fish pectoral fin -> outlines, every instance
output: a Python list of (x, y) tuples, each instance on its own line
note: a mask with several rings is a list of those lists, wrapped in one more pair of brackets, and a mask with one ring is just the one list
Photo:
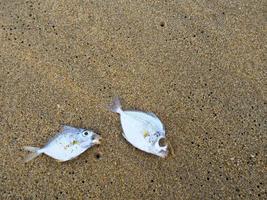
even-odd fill
[(147, 114), (153, 117), (158, 119), (158, 117), (152, 112), (147, 112)]
[(73, 144), (71, 145), (80, 144), (80, 142), (76, 140), (73, 140), (71, 144)]
[(149, 135), (149, 133), (146, 129), (143, 134), (144, 138), (148, 137)]

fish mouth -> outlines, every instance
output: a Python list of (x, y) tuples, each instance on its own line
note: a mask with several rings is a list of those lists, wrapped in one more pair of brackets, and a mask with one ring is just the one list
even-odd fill
[(158, 156), (163, 157), (161, 158), (166, 158), (168, 154), (167, 146), (164, 146), (166, 147), (158, 152)]
[(96, 145), (102, 144), (101, 143), (101, 141), (102, 137), (98, 135), (96, 135), (94, 140), (91, 142)]
[(155, 145), (155, 146), (157, 150), (157, 155), (163, 158), (165, 158), (168, 154), (168, 146), (165, 141), (166, 137), (165, 139), (165, 136), (160, 136), (162, 137), (159, 137)]

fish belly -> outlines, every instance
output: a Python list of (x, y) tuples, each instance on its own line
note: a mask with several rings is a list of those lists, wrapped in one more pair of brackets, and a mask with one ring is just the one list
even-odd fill
[(145, 122), (142, 118), (141, 119), (137, 113), (135, 116), (133, 116), (126, 113), (123, 115), (121, 115), (121, 122), (122, 128), (124, 132), (124, 136), (127, 141), (137, 148), (144, 151), (148, 151), (149, 147), (149, 144), (147, 138), (145, 137), (145, 133), (147, 132), (151, 132), (152, 127), (151, 126), (145, 119)]
[(79, 145), (54, 145), (46, 148), (44, 153), (49, 156), (60, 161), (65, 161), (70, 160), (76, 157), (86, 150), (82, 149)]

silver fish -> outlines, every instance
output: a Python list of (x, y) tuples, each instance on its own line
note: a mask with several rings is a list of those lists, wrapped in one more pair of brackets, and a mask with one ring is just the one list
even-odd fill
[(162, 157), (166, 157), (168, 153), (167, 145), (163, 146), (160, 145), (160, 140), (165, 138), (165, 130), (164, 126), (158, 117), (153, 113), (149, 113), (138, 111), (124, 111), (121, 106), (119, 98), (115, 98), (110, 107), (110, 111), (120, 114), (120, 119), (124, 138), (130, 143), (137, 148), (143, 151)]
[(24, 149), (31, 152), (25, 159), (25, 163), (33, 159), (42, 154), (45, 154), (61, 162), (67, 161), (73, 159), (85, 151), (89, 148), (96, 144), (100, 144), (100, 141), (101, 137), (97, 134), (90, 130), (68, 126), (64, 125), (66, 126), (62, 126), (61, 131), (48, 142), (45, 146), (41, 148), (28, 146), (25, 146)]

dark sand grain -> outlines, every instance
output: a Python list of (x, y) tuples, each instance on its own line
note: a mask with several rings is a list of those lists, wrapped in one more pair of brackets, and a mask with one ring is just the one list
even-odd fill
[[(175, 200), (196, 199), (266, 199), (266, 47), (266, 4), (260, 0), (215, 1), (207, 0), (192, 1), (188, 0), (166, 1), (22, 1), (0, 0), (0, 153), (0, 195), (2, 199), (153, 199)], [(106, 107), (117, 94), (122, 98), (124, 107), (130, 109), (138, 109), (155, 112), (166, 125), (167, 136), (175, 152), (165, 160), (142, 152), (134, 148), (122, 138), (118, 115), (106, 111)], [(104, 137), (102, 145), (89, 150), (73, 161), (60, 163), (46, 156), (41, 156), (27, 164), (23, 164), (21, 159), (27, 154), (20, 149), (23, 145), (42, 146), (58, 129), (61, 124), (68, 124), (96, 130)]]

